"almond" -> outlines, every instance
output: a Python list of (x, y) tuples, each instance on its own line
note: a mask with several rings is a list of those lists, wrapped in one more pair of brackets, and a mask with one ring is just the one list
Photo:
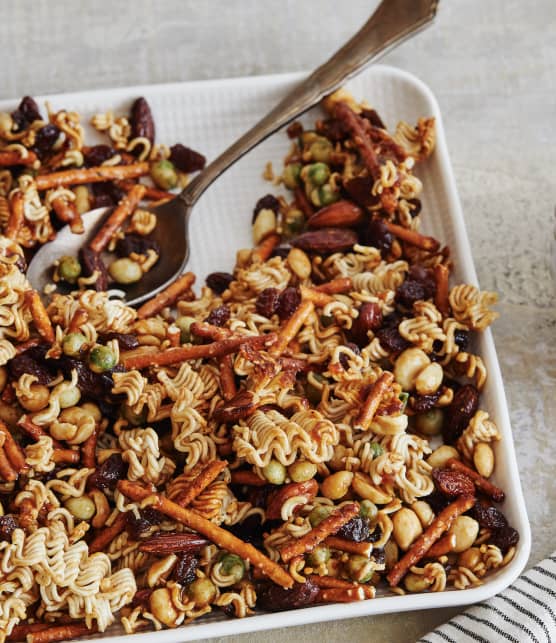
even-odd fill
[(165, 533), (156, 535), (141, 543), (139, 549), (144, 552), (160, 554), (166, 555), (177, 552), (198, 551), (210, 542), (206, 539), (193, 533)]
[(358, 241), (357, 234), (352, 230), (337, 228), (323, 228), (321, 229), (306, 232), (291, 240), (291, 245), (299, 248), (307, 252), (315, 252), (321, 254), (329, 254), (344, 251), (352, 248)]
[(358, 206), (351, 202), (345, 200), (338, 201), (319, 210), (308, 219), (308, 226), (312, 228), (339, 227), (351, 227), (361, 222), (364, 216), (363, 211)]

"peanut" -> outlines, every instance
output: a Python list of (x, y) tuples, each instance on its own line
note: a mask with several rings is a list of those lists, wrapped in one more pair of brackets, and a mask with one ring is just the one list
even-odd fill
[(388, 504), (392, 499), (392, 497), (373, 484), (369, 476), (361, 472), (356, 472), (353, 477), (352, 486), (354, 492), (362, 498), (369, 500), (375, 504), (381, 505)]
[(316, 475), (317, 471), (317, 466), (310, 462), (305, 461), (301, 461), (293, 464), (288, 467), (288, 473), (291, 478), (294, 482), (304, 482), (311, 479)]
[(175, 554), (171, 554), (161, 559), (159, 559), (150, 565), (146, 575), (148, 586), (152, 588), (164, 581), (173, 569), (178, 559), (178, 558)]
[(442, 382), (443, 376), (443, 368), (438, 362), (432, 362), (421, 371), (420, 371), (415, 380), (415, 390), (421, 395), (429, 395), (437, 391)]
[(154, 617), (168, 627), (175, 627), (179, 614), (173, 604), (170, 591), (166, 588), (158, 588), (150, 595), (150, 610)]
[(303, 280), (308, 279), (311, 274), (311, 263), (307, 255), (300, 248), (292, 248), (289, 253), (287, 258), (287, 262), (290, 268), (299, 279)]
[(447, 445), (441, 445), (431, 454), (427, 460), (428, 464), (435, 468), (440, 468), (444, 467), (449, 459), (452, 458), (460, 459), (459, 453), (454, 447)]
[(340, 471), (325, 478), (321, 484), (321, 491), (324, 496), (330, 499), (335, 500), (339, 499), (346, 495), (353, 480), (354, 474), (348, 471)]
[(393, 535), (396, 542), (401, 549), (406, 551), (416, 539), (416, 538), (422, 534), (422, 528), (421, 523), (416, 513), (410, 509), (404, 507), (394, 514), (392, 518), (393, 526)]
[(430, 364), (430, 359), (425, 352), (417, 348), (410, 348), (403, 351), (396, 360), (394, 368), (394, 375), (396, 382), (398, 382), (404, 390), (408, 391), (413, 390), (417, 378), (420, 372)]
[(404, 585), (408, 592), (422, 592), (426, 590), (430, 587), (430, 582), (426, 579), (425, 575), (415, 574), (411, 572), (405, 576), (404, 581)]
[(473, 453), (473, 462), (476, 469), (479, 474), (488, 479), (492, 475), (494, 468), (494, 453), (490, 445), (487, 443), (479, 442), (475, 447)]
[(475, 541), (479, 531), (479, 526), (478, 522), (469, 516), (461, 515), (456, 520), (450, 529), (448, 533), (453, 533), (456, 537), (456, 543), (452, 550), (456, 553), (460, 553), (470, 548)]
[(411, 505), (411, 509), (416, 513), (423, 527), (426, 527), (430, 525), (434, 519), (434, 513), (428, 503), (424, 501), (420, 500), (415, 502)]

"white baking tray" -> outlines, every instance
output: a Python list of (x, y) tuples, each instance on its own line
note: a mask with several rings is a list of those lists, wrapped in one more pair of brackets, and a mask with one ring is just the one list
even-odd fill
[[(509, 565), (489, 577), (477, 588), (436, 593), (387, 596), (349, 604), (326, 605), (270, 614), (260, 614), (244, 619), (232, 619), (215, 614), (179, 629), (122, 636), (117, 629), (96, 637), (114, 643), (149, 642), (158, 643), (191, 640), (359, 616), (461, 605), (481, 601), (497, 593), (512, 583), (525, 566), (530, 552), (531, 538), (518, 472), (507, 405), (498, 362), (491, 333), (488, 329), (477, 342), (489, 375), (480, 406), (488, 411), (504, 437), (496, 446), (496, 468), (493, 480), (505, 490), (507, 498), (502, 508), (509, 521), (521, 534), (515, 557)], [(103, 90), (36, 98), (41, 105), (46, 98), (55, 109), (65, 108), (81, 112), (86, 122), (93, 113), (109, 110), (126, 115), (131, 103), (140, 94), (147, 98), (154, 112), (158, 141), (170, 144), (180, 142), (202, 152), (210, 160), (270, 109), (304, 74), (279, 75)], [(423, 182), (423, 230), (450, 246), (455, 265), (454, 280), (478, 284), (448, 153), (438, 104), (430, 90), (412, 74), (386, 66), (373, 66), (346, 85), (359, 98), (365, 98), (374, 106), (391, 129), (400, 118), (414, 124), (420, 116), (435, 116), (437, 120), (437, 147), (431, 158), (419, 166), (417, 173)], [(191, 256), (188, 268), (198, 274), (199, 284), (209, 272), (232, 269), (237, 248), (251, 246), (251, 213), (258, 198), (275, 188), (261, 178), (266, 161), (272, 161), (276, 171), (280, 172), (282, 159), (290, 145), (284, 132), (279, 132), (242, 159), (211, 187), (199, 201), (191, 221)], [(0, 111), (13, 110), (17, 101), (0, 101)], [(313, 123), (318, 110), (312, 110), (301, 120)], [(87, 130), (87, 140), (101, 140), (97, 133)]]

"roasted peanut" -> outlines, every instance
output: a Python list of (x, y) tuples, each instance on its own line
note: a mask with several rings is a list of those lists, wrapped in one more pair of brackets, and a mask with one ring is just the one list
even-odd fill
[(434, 519), (434, 513), (432, 509), (428, 503), (424, 501), (420, 500), (415, 502), (411, 505), (411, 509), (416, 513), (423, 527), (426, 527), (430, 525)]
[(173, 569), (178, 559), (178, 557), (174, 554), (170, 554), (161, 559), (156, 560), (155, 562), (151, 564), (147, 572), (146, 577), (148, 586), (152, 588), (159, 584), (166, 579)]
[(419, 372), (415, 380), (415, 390), (421, 395), (429, 395), (437, 391), (442, 382), (443, 376), (443, 368), (438, 362), (431, 363)]
[(333, 500), (337, 500), (345, 496), (354, 478), (354, 473), (347, 471), (340, 471), (325, 478), (321, 484), (321, 491), (324, 496)]
[(475, 540), (478, 534), (479, 528), (478, 522), (469, 516), (461, 515), (456, 520), (450, 529), (448, 533), (453, 533), (456, 537), (456, 542), (453, 551), (457, 553), (461, 553), (471, 547)]
[(404, 507), (395, 513), (392, 518), (393, 526), (393, 535), (396, 542), (401, 549), (405, 551), (409, 548), (416, 538), (422, 534), (422, 528), (421, 523), (416, 513), (410, 509)]
[(409, 572), (404, 579), (404, 585), (407, 591), (412, 592), (422, 592), (426, 590), (430, 587), (430, 582), (426, 578), (424, 574), (416, 574)]
[(96, 509), (95, 504), (91, 498), (86, 495), (79, 497), (70, 497), (64, 504), (66, 508), (73, 516), (79, 520), (88, 521), (94, 516)]
[(409, 391), (414, 389), (416, 380), (420, 372), (426, 368), (430, 363), (430, 359), (425, 352), (418, 348), (408, 348), (401, 353), (396, 360), (394, 368), (394, 376), (397, 383), (401, 385), (402, 389)]
[(381, 489), (373, 484), (369, 476), (361, 472), (356, 472), (353, 477), (352, 486), (354, 492), (362, 498), (369, 500), (375, 504), (380, 505), (388, 504), (393, 498)]
[(459, 567), (460, 566), (465, 567), (473, 571), (481, 561), (481, 554), (479, 548), (475, 547), (470, 547), (472, 548), (467, 549), (459, 554), (457, 563)]
[(428, 464), (435, 468), (441, 468), (446, 466), (447, 461), (451, 458), (455, 458), (460, 459), (459, 452), (455, 448), (448, 445), (442, 445), (434, 450), (427, 460)]
[(479, 442), (475, 447), (473, 453), (473, 462), (476, 469), (479, 474), (488, 479), (492, 475), (494, 468), (494, 453), (490, 445), (487, 443)]
[(173, 604), (170, 591), (166, 588), (159, 588), (152, 593), (149, 600), (150, 610), (154, 617), (168, 627), (175, 627), (179, 614)]

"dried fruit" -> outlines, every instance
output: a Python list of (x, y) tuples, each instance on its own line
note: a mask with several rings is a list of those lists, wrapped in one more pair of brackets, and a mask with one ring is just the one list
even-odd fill
[(270, 318), (276, 311), (278, 307), (280, 299), (280, 291), (275, 288), (266, 288), (258, 294), (255, 305), (257, 313), (265, 317)]
[(389, 231), (385, 223), (380, 219), (372, 219), (361, 231), (360, 235), (362, 244), (372, 246), (381, 251), (382, 255), (386, 255), (390, 251), (394, 238), (392, 234)]
[(371, 532), (368, 521), (360, 516), (356, 516), (340, 528), (336, 534), (337, 536), (356, 542), (361, 542), (368, 541), (371, 535)]
[(223, 327), (230, 318), (231, 313), (230, 309), (226, 304), (222, 304), (211, 311), (209, 315), (206, 320), (210, 324), (220, 327)]
[(105, 144), (99, 144), (85, 149), (83, 153), (85, 167), (97, 167), (114, 156), (116, 152), (113, 148)]
[(454, 333), (454, 341), (461, 351), (466, 351), (468, 347), (469, 343), (469, 335), (470, 337), (469, 331), (464, 330), (460, 329), (456, 329)]
[(50, 347), (46, 345), (39, 345), (30, 348), (16, 356), (8, 362), (7, 366), (11, 380), (17, 380), (25, 373), (36, 376), (38, 384), (47, 385), (56, 377), (56, 365), (51, 368), (51, 364), (45, 360), (45, 356)]
[(35, 137), (35, 141), (33, 149), (40, 159), (43, 159), (46, 154), (50, 151), (58, 139), (61, 132), (57, 126), (51, 123), (49, 123), (37, 131)]
[(140, 515), (138, 519), (131, 511), (127, 515), (128, 522), (127, 527), (129, 532), (133, 539), (138, 540), (141, 538), (145, 531), (149, 530), (154, 525), (160, 524), (164, 519), (164, 515), (152, 507), (147, 507), (140, 510)]
[[(57, 362), (58, 365), (67, 379), (71, 379), (73, 370), (77, 371), (78, 387), (83, 395), (90, 398), (96, 402), (105, 402), (112, 403), (116, 402), (118, 398), (112, 394), (113, 382), (110, 372), (96, 373), (89, 369), (86, 363), (78, 359), (73, 358), (66, 355), (62, 355)], [(122, 367), (118, 367), (113, 371), (120, 371)]]
[(117, 255), (120, 257), (127, 257), (134, 253), (140, 255), (146, 255), (149, 250), (152, 250), (158, 254), (160, 254), (160, 248), (158, 242), (152, 238), (137, 234), (126, 234), (125, 236), (117, 241), (115, 250)]
[(425, 395), (421, 395), (415, 394), (410, 397), (410, 407), (417, 413), (424, 413), (432, 409), (436, 404), (440, 398), (443, 392), (441, 388), (434, 392), (434, 393)]
[(357, 235), (353, 230), (340, 228), (322, 228), (322, 229), (306, 232), (291, 240), (291, 245), (302, 249), (307, 252), (314, 252), (320, 254), (330, 254), (347, 250), (352, 248), (358, 241)]
[(351, 332), (354, 340), (361, 348), (369, 344), (368, 331), (375, 331), (380, 328), (382, 321), (382, 312), (378, 303), (374, 302), (364, 302), (359, 309), (359, 316), (353, 321)]
[(179, 143), (174, 145), (170, 149), (170, 160), (181, 172), (190, 173), (201, 170), (205, 167), (206, 159), (203, 155)]
[(253, 413), (256, 409), (253, 392), (242, 390), (231, 399), (215, 409), (213, 416), (216, 421), (221, 422), (236, 422), (240, 419), (244, 419)]
[(212, 289), (215, 293), (220, 295), (227, 289), (234, 278), (232, 274), (225, 272), (215, 272), (210, 274), (206, 278), (206, 283), (208, 287)]
[(425, 289), (422, 284), (417, 281), (409, 279), (406, 279), (398, 288), (396, 291), (396, 302), (409, 309), (411, 309), (415, 301), (421, 300), (425, 300)]
[(412, 345), (404, 338), (400, 334), (397, 327), (384, 327), (384, 326), (377, 330), (376, 334), (382, 346), (387, 350), (394, 353), (400, 352)]
[(507, 520), (501, 511), (484, 499), (477, 499), (475, 506), (471, 509), (471, 514), (477, 521), (481, 527), (493, 530), (500, 529), (507, 526), (508, 524)]
[(302, 584), (296, 582), (290, 590), (281, 587), (275, 584), (268, 583), (260, 584), (257, 589), (257, 603), (264, 609), (272, 611), (276, 611), (299, 608), (310, 604), (314, 602), (320, 589), (309, 580)]
[(362, 221), (364, 214), (361, 208), (349, 201), (342, 200), (331, 204), (319, 210), (308, 219), (307, 224), (309, 228), (346, 227), (353, 227)]
[(124, 196), (124, 192), (112, 182), (108, 180), (108, 182), (93, 183), (91, 186), (93, 195), (93, 208), (104, 207), (109, 207), (118, 203)]
[(444, 468), (433, 468), (432, 475), (434, 481), (437, 489), (446, 496), (451, 497), (455, 497), (463, 495), (475, 495), (475, 486), (473, 480), (463, 472)]
[(118, 481), (125, 478), (127, 474), (127, 465), (123, 460), (120, 454), (113, 454), (103, 462), (89, 478), (89, 482), (90, 486), (103, 490), (107, 489), (114, 490)]
[(19, 527), (19, 523), (16, 517), (10, 513), (6, 515), (0, 516), (0, 541), (11, 541), (11, 536), (14, 530)]
[[(143, 137), (149, 140), (152, 145), (155, 139), (155, 126), (150, 106), (144, 97), (140, 97), (136, 99), (131, 108), (130, 119), (132, 138)], [(142, 150), (139, 146), (138, 151)]]
[(137, 337), (132, 334), (126, 334), (113, 332), (109, 332), (98, 335), (98, 339), (99, 343), (105, 344), (113, 339), (117, 340), (119, 345), (120, 351), (132, 350), (138, 347), (139, 343)]
[(97, 278), (95, 283), (88, 286), (98, 291), (107, 291), (109, 278), (107, 269), (99, 253), (97, 253), (84, 245), (80, 250), (80, 262), (83, 268), (84, 277), (90, 277), (97, 271)]
[(278, 304), (276, 308), (276, 312), (282, 321), (292, 316), (295, 311), (299, 306), (301, 302), (301, 293), (296, 287), (288, 287), (280, 294)]
[(179, 557), (172, 574), (173, 579), (182, 585), (187, 585), (193, 582), (196, 577), (196, 571), (198, 567), (199, 561), (192, 553), (183, 553)]
[(303, 132), (303, 124), (299, 121), (293, 121), (287, 128), (286, 132), (289, 138), (291, 139), (299, 137)]
[(10, 115), (20, 131), (26, 128), (32, 123), (37, 120), (42, 120), (42, 117), (40, 113), (39, 108), (35, 100), (30, 96), (24, 96), (16, 110)]
[(344, 182), (343, 187), (351, 199), (361, 207), (366, 208), (376, 205), (379, 201), (379, 197), (372, 194), (372, 190), (374, 182), (371, 176), (358, 176), (350, 179)]
[(506, 554), (510, 548), (518, 543), (519, 539), (519, 534), (513, 527), (505, 526), (494, 532), (491, 538), (491, 543), (499, 547), (503, 554)]
[(478, 408), (479, 398), (479, 392), (473, 385), (469, 384), (463, 386), (455, 392), (454, 397), (451, 404), (446, 408), (442, 433), (445, 443), (450, 444), (454, 444), (461, 435)]

